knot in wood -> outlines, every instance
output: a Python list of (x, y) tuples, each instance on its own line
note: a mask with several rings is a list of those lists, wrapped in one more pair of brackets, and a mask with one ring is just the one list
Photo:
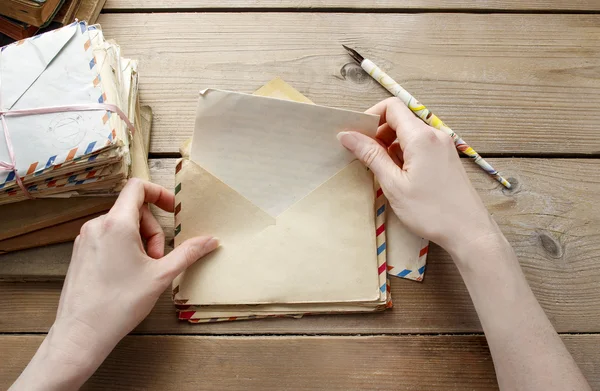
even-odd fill
[(550, 234), (546, 232), (541, 232), (539, 235), (541, 245), (544, 250), (550, 257), (559, 259), (563, 256), (564, 252), (563, 248), (559, 241)]
[(151, 159), (153, 160), (149, 160), (149, 164), (151, 168), (157, 169), (161, 169), (163, 168), (163, 164), (161, 160), (157, 159)]
[(503, 194), (508, 195), (512, 195), (518, 193), (521, 189), (521, 185), (519, 181), (516, 178), (512, 177), (508, 177), (507, 179), (510, 184), (511, 184), (511, 188), (509, 189), (503, 186), (502, 185), (502, 190)]
[(358, 65), (354, 63), (348, 63), (341, 67), (340, 74), (344, 79), (348, 79), (353, 82), (357, 84), (365, 84), (370, 82), (371, 80), (370, 76)]

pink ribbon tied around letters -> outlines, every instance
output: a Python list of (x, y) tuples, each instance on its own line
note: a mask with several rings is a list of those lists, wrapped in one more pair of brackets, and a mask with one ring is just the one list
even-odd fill
[(6, 120), (6, 116), (19, 116), (79, 111), (95, 111), (99, 110), (108, 111), (115, 113), (123, 120), (132, 133), (135, 133), (135, 128), (120, 108), (113, 104), (104, 103), (100, 104), (82, 104), (59, 106), (54, 106), (30, 109), (4, 110), (0, 107), (0, 117), (11, 163), (0, 161), (0, 170), (15, 172), (15, 181), (29, 199), (33, 198), (25, 186), (21, 177), (19, 176), (13, 147)]

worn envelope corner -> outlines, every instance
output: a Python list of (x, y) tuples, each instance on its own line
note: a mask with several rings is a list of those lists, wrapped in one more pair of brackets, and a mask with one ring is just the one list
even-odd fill
[(200, 96), (204, 96), (210, 92), (216, 90), (213, 88), (207, 88), (200, 90), (199, 93)]
[(189, 159), (190, 151), (192, 142), (192, 138), (189, 138), (182, 143), (179, 148), (180, 154), (181, 154), (183, 158)]

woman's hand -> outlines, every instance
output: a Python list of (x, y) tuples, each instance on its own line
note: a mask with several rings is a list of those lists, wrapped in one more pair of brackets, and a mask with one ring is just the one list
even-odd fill
[(589, 386), (534, 296), (522, 272), (514, 252), (487, 211), (471, 184), (459, 159), (452, 139), (447, 135), (423, 123), (396, 97), (381, 102), (367, 111), (381, 116), (376, 139), (354, 132), (341, 132), (339, 137), (343, 145), (350, 150), (376, 175), (391, 206), (400, 219), (413, 232), (437, 243), (448, 251), (456, 263), (475, 305), (493, 357), (500, 388), (508, 390), (590, 390)]
[(452, 139), (448, 135), (425, 124), (418, 118), (397, 98), (389, 98), (372, 107), (366, 112), (380, 115), (380, 125), (375, 139), (356, 132), (341, 132), (338, 137), (345, 147), (374, 172), (393, 210), (404, 224), (413, 232), (440, 245), (452, 254), (457, 246), (464, 246), (487, 236), (502, 235), (470, 182), (461, 163)]
[[(45, 389), (75, 389), (85, 382), (113, 349), (117, 343), (147, 316), (160, 296), (176, 276), (197, 260), (217, 247), (217, 239), (210, 237), (196, 237), (185, 242), (164, 257), (165, 236), (159, 224), (148, 208), (148, 202), (166, 211), (173, 212), (174, 196), (163, 187), (133, 178), (127, 183), (113, 207), (108, 213), (85, 224), (75, 242), (71, 261), (61, 295), (56, 319), (46, 339), (27, 368), (13, 387), (17, 389), (35, 389), (38, 385)], [(52, 382), (55, 373), (58, 377)]]

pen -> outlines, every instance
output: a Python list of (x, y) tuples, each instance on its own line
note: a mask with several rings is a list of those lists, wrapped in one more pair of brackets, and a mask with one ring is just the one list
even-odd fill
[(430, 111), (388, 75), (369, 59), (366, 59), (356, 51), (342, 44), (349, 54), (368, 74), (393, 95), (397, 97), (417, 116), (427, 124), (439, 130), (446, 132), (454, 141), (456, 148), (471, 159), (491, 176), (507, 188), (511, 189), (511, 184), (505, 179), (486, 161), (439, 118)]

